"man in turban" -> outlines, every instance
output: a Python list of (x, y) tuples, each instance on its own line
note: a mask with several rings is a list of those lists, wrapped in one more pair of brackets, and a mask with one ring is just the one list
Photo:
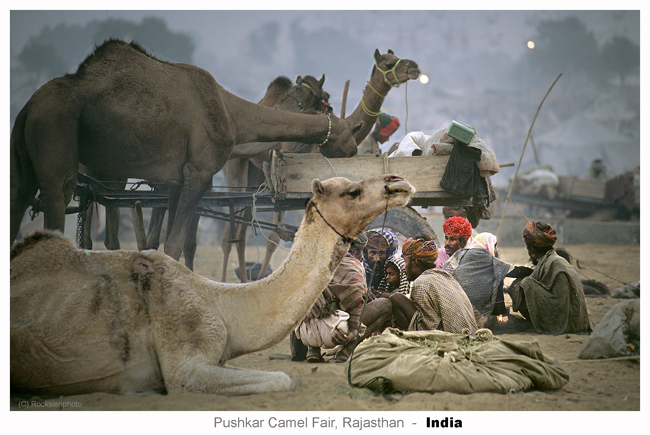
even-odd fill
[(443, 224), (443, 231), (445, 238), (445, 244), (444, 248), (439, 248), (438, 253), (438, 257), (436, 261), (436, 267), (442, 269), (446, 261), (457, 251), (464, 248), (472, 236), (473, 229), (470, 223), (465, 217), (459, 216), (450, 216)]
[(427, 237), (421, 236), (414, 239), (407, 239), (402, 248), (402, 254), (405, 260), (405, 266), (407, 277), (412, 283), (410, 299), (401, 294), (394, 294), (390, 296), (395, 323), (402, 330), (440, 330), (455, 333), (462, 333), (465, 328), (471, 333), (475, 332), (478, 328), (472, 304), (460, 285), (449, 273), (436, 269), (435, 264), (438, 254), (438, 250), (434, 241)]
[(387, 142), (391, 135), (399, 128), (400, 124), (399, 119), (385, 112), (381, 112), (377, 117), (373, 131), (358, 145), (358, 154), (380, 154), (380, 149), (379, 145)]
[(512, 299), (512, 309), (523, 315), (539, 333), (558, 334), (567, 333), (592, 332), (585, 300), (583, 287), (577, 272), (566, 260), (556, 253), (554, 246), (557, 239), (556, 231), (550, 224), (542, 222), (528, 222), (523, 231), (523, 236), (531, 261), (535, 267), (530, 275), (516, 280), (507, 291)]

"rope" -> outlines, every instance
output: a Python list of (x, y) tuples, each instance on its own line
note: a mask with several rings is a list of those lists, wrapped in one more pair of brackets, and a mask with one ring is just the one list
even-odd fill
[(377, 112), (373, 112), (368, 109), (365, 102), (364, 103), (363, 95), (361, 98), (361, 106), (364, 112), (365, 113), (369, 116), (373, 117), (377, 117), (381, 112), (381, 110), (380, 110)]

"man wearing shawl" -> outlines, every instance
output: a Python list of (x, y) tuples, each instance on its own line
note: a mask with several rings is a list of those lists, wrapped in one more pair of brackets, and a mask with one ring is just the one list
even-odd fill
[(472, 304), (460, 285), (449, 273), (435, 268), (435, 261), (438, 255), (438, 251), (434, 241), (422, 236), (415, 239), (407, 239), (402, 248), (407, 276), (412, 283), (410, 299), (400, 294), (394, 294), (389, 298), (393, 306), (393, 315), (397, 326), (401, 329), (413, 331), (424, 330), (440, 330), (455, 333), (462, 333), (466, 328), (471, 334), (478, 329)]
[(503, 290), (504, 279), (513, 266), (500, 260), (498, 256), (496, 236), (490, 233), (480, 233), (473, 238), (471, 242), (454, 253), (444, 265), (443, 270), (449, 273), (458, 281), (476, 310), (475, 315), (479, 327), (491, 327), (496, 315), (507, 315), (509, 311), (505, 305)]
[[(342, 260), (332, 279), (304, 320), (325, 318), (337, 309), (349, 313), (348, 325), (349, 333), (345, 336), (338, 334), (332, 334), (332, 341), (337, 345), (344, 345), (336, 356), (337, 361), (345, 361), (354, 347), (356, 334), (358, 330), (362, 332), (358, 342), (389, 325), (391, 313), (391, 304), (386, 300), (371, 301), (363, 310), (366, 288), (364, 267), (359, 259), (354, 256), (352, 252), (363, 249), (368, 240), (365, 234), (361, 234), (355, 240)], [(324, 362), (320, 347), (309, 346), (305, 354), (300, 355), (300, 348), (305, 346), (293, 332), (291, 339), (292, 360), (300, 361), (306, 358), (308, 362)]]
[(438, 249), (438, 257), (436, 260), (436, 266), (438, 269), (442, 269), (446, 261), (457, 251), (465, 247), (472, 237), (472, 227), (469, 221), (465, 218), (461, 216), (452, 216), (447, 218), (443, 224), (443, 231), (445, 238), (445, 247)]
[(399, 128), (400, 124), (399, 119), (385, 112), (381, 112), (377, 117), (373, 131), (358, 145), (358, 154), (380, 154), (380, 149), (379, 144), (385, 143), (394, 132)]
[(396, 255), (398, 248), (398, 240), (395, 234), (389, 231), (378, 229), (367, 230), (364, 234), (368, 237), (366, 248), (364, 250), (364, 264), (366, 275), (366, 283), (370, 293), (370, 299), (374, 299), (381, 296), (389, 291), (389, 285), (386, 280), (384, 267), (387, 261), (392, 260), (400, 269), (400, 283), (397, 290), (399, 293), (408, 294), (410, 290), (408, 280), (401, 259)]
[(508, 292), (512, 299), (512, 309), (519, 312), (530, 322), (537, 332), (542, 333), (555, 334), (585, 332), (591, 332), (591, 328), (582, 285), (578, 275), (571, 265), (563, 258), (557, 254), (553, 247), (557, 239), (555, 228), (547, 223), (541, 222), (529, 222), (522, 233), (530, 257), (535, 267), (530, 275), (515, 281), (510, 287)]

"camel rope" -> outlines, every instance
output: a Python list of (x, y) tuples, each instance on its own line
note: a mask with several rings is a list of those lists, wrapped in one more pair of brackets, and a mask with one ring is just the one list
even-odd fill
[(365, 113), (369, 116), (373, 117), (377, 117), (381, 112), (381, 110), (380, 110), (377, 112), (373, 112), (369, 110), (362, 96), (361, 99), (361, 106), (364, 112)]

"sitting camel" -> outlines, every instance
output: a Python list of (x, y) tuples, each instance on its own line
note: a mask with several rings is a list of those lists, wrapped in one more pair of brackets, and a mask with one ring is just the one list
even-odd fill
[(179, 259), (198, 204), (211, 183), (213, 175), (222, 168), (236, 145), (252, 142), (297, 141), (319, 144), (323, 155), (330, 157), (351, 157), (357, 150), (353, 134), (361, 127), (330, 115), (297, 114), (252, 103), (227, 92), (208, 72), (194, 66), (164, 62), (148, 55), (138, 44), (109, 39), (81, 63), (77, 71), (50, 81), (37, 90), (16, 117), (10, 144), (10, 185), (11, 243), (16, 239), (24, 213), (39, 189), (42, 197), (45, 228), (64, 231), (66, 205), (71, 201), (80, 163), (98, 172), (114, 177), (129, 177), (169, 184), (171, 227), (163, 250), (173, 258)]
[(238, 369), (226, 366), (227, 361), (241, 355), (262, 350), (280, 341), (298, 325), (326, 287), (354, 238), (374, 219), (388, 208), (406, 205), (414, 191), (412, 185), (399, 176), (385, 175), (358, 182), (337, 178), (312, 182), (313, 194), (287, 260), (268, 278), (248, 284), (231, 284), (212, 281), (192, 271), (159, 251), (88, 251), (76, 249), (70, 241), (51, 231), (39, 232), (14, 245), (11, 252), (10, 279), (10, 378), (12, 392), (36, 394), (83, 394), (93, 392), (131, 393), (136, 392), (195, 392), (225, 394), (245, 394), (284, 391), (295, 388), (294, 380), (285, 373)]

